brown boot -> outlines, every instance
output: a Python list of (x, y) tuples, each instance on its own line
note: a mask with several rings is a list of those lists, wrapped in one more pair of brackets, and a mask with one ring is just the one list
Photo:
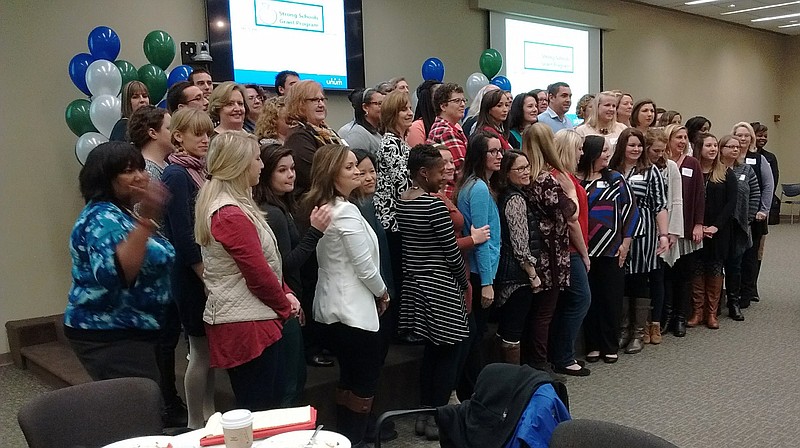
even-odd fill
[(719, 306), (721, 295), (721, 288), (724, 280), (724, 276), (720, 275), (718, 276), (708, 276), (706, 279), (707, 290), (706, 294), (708, 299), (707, 302), (707, 320), (706, 324), (709, 329), (719, 329), (718, 315), (717, 313)]
[(693, 313), (691, 317), (687, 322), (687, 327), (694, 327), (704, 322), (703, 308), (705, 301), (706, 290), (705, 285), (705, 277), (702, 275), (696, 275), (693, 280), (692, 285), (692, 299)]
[(516, 365), (520, 365), (520, 342), (514, 343), (507, 342), (503, 340), (501, 343), (501, 352), (502, 362), (511, 364)]
[(660, 325), (659, 321), (651, 323), (649, 328), (650, 332), (650, 343), (656, 345), (662, 343), (662, 338)]

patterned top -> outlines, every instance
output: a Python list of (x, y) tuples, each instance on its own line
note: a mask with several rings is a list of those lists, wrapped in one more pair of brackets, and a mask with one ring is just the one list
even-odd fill
[(658, 268), (658, 257), (656, 253), (659, 241), (659, 232), (657, 226), (656, 217), (659, 212), (667, 209), (667, 195), (665, 182), (657, 166), (653, 165), (648, 169), (642, 172), (636, 172), (633, 168), (626, 176), (626, 180), (630, 189), (635, 197), (640, 216), (639, 227), (636, 233), (639, 236), (632, 241), (629, 255), (627, 259), (627, 273), (647, 273)]
[(539, 218), (539, 227), (542, 237), (542, 250), (534, 265), (537, 274), (541, 280), (541, 285), (534, 292), (544, 291), (556, 288), (561, 289), (569, 286), (570, 272), (570, 260), (568, 226), (567, 217), (573, 215), (577, 208), (576, 204), (570, 199), (566, 195), (558, 182), (550, 172), (542, 172), (525, 189), (529, 203), (534, 209)]
[(377, 170), (379, 174), (373, 199), (377, 215), (382, 226), (386, 230), (394, 232), (399, 231), (395, 215), (396, 202), (400, 195), (411, 187), (411, 182), (407, 164), (410, 147), (404, 140), (391, 132), (387, 132), (381, 140), (380, 148), (377, 154)]
[(632, 238), (635, 234), (639, 219), (639, 211), (634, 199), (622, 175), (616, 171), (606, 170), (601, 178), (590, 181), (582, 180), (582, 185), (587, 190), (589, 209), (589, 256), (594, 257), (614, 257), (622, 243), (624, 238)]
[(444, 144), (452, 153), (456, 170), (459, 171), (466, 155), (467, 147), (467, 138), (464, 133), (459, 124), (452, 124), (438, 115), (435, 120), (428, 135), (427, 144)]
[(158, 330), (166, 306), (171, 299), (169, 273), (175, 258), (173, 246), (163, 237), (154, 234), (148, 239), (143, 263), (132, 285), (126, 285), (123, 274), (116, 259), (116, 248), (136, 226), (136, 220), (113, 203), (92, 201), (84, 207), (73, 228), (70, 239), (70, 250), (72, 261), (72, 283), (69, 293), (64, 322), (67, 327), (85, 330)]

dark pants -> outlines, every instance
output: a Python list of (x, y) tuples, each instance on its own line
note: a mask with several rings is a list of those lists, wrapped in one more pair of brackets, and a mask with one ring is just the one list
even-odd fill
[(659, 258), (658, 261), (658, 268), (649, 273), (649, 291), (651, 302), (651, 316), (652, 322), (660, 322), (662, 317), (662, 312), (665, 294), (664, 275), (664, 264), (663, 260)]
[(437, 345), (426, 341), (420, 374), (421, 405), (428, 407), (435, 407), (442, 406), (448, 403), (451, 392), (456, 386), (458, 379), (458, 373), (461, 369), (461, 364), (464, 360), (464, 353), (469, 347), (469, 340), (465, 340), (458, 343)]
[(741, 288), (741, 272), (743, 255), (732, 256), (727, 259), (724, 266), (725, 276), (725, 288), (728, 295), (738, 297), (740, 296)]
[(622, 306), (625, 278), (624, 269), (620, 267), (618, 257), (591, 257), (591, 269), (588, 274), (588, 278), (592, 296), (590, 307), (584, 320), (584, 329), (587, 352), (599, 351), (601, 355), (616, 354), (619, 348), (618, 341), (621, 322)]
[(627, 274), (625, 277), (625, 285), (624, 283), (625, 296), (632, 298), (650, 298), (649, 273), (636, 273), (634, 274)]
[(470, 273), (470, 283), (472, 287), (472, 312), (469, 316), (469, 325), (470, 335), (465, 363), (460, 378), (457, 393), (459, 398), (466, 399), (471, 396), (478, 376), (485, 364), (485, 357), (483, 351), (483, 342), (488, 326), (489, 309), (484, 309), (481, 303), (481, 295), (482, 287), (479, 274), (474, 273)]
[(339, 385), (340, 389), (352, 391), (357, 396), (363, 398), (373, 397), (376, 391), (382, 363), (381, 337), (379, 333), (368, 331), (338, 323), (325, 325), (325, 334), (330, 344), (332, 350), (338, 359), (340, 372)]
[(580, 328), (589, 309), (591, 301), (591, 291), (589, 286), (588, 273), (579, 253), (571, 253), (570, 286), (560, 292), (550, 331), (550, 341), (548, 351), (551, 362), (557, 367), (565, 367), (573, 364), (575, 357), (574, 345)]
[(84, 367), (94, 381), (109, 379), (131, 377), (139, 377), (148, 378), (158, 383), (161, 378), (156, 358), (157, 340), (146, 341), (124, 340), (109, 342), (98, 342), (69, 339), (70, 344)]
[(509, 297), (503, 305), (499, 307), (500, 320), (497, 333), (504, 341), (516, 343), (521, 341), (533, 299), (533, 294), (530, 286), (525, 286), (515, 290)]
[(301, 396), (304, 390), (307, 376), (306, 360), (304, 354), (304, 347), (301, 327), (298, 318), (291, 318), (284, 323), (282, 334), (284, 369), (285, 373), (284, 378), (284, 389), (281, 401), (282, 407), (290, 407), (299, 405)]
[(692, 282), (695, 274), (698, 250), (689, 254), (684, 255), (679, 258), (672, 267), (665, 266), (665, 287), (664, 306), (668, 306), (674, 315), (679, 315), (685, 317), (691, 313)]
[(764, 233), (762, 229), (765, 225), (763, 223), (755, 222), (751, 225), (752, 233), (753, 245), (744, 252), (741, 263), (741, 288), (740, 293), (742, 298), (746, 301), (750, 301), (755, 297), (759, 297), (758, 286), (757, 284), (761, 266), (761, 250), (762, 240), (764, 237)]
[(181, 402), (176, 389), (175, 356), (175, 350), (180, 339), (181, 330), (181, 326), (178, 309), (174, 301), (170, 301), (165, 310), (165, 316), (162, 328), (159, 332), (159, 339), (156, 353), (158, 365), (160, 373), (160, 385), (163, 399), (167, 406), (172, 406)]
[(532, 366), (539, 367), (547, 363), (548, 359), (548, 343), (550, 327), (557, 304), (560, 290), (556, 289), (541, 291), (534, 294), (528, 316), (524, 340), (522, 346), (524, 363), (526, 362)]
[(402, 298), (402, 286), (403, 282), (402, 265), (401, 261), (402, 257), (402, 239), (400, 231), (394, 232), (386, 230), (386, 236), (387, 244), (392, 262), (392, 272), (395, 288), (395, 296), (391, 297), (391, 304), (387, 310), (381, 324), (382, 331), (390, 335), (394, 335), (397, 331), (400, 313), (400, 306)]
[(268, 347), (256, 358), (236, 367), (227, 369), (235, 399), (238, 408), (254, 411), (266, 410), (279, 407), (285, 390), (284, 379), (284, 341), (280, 339)]

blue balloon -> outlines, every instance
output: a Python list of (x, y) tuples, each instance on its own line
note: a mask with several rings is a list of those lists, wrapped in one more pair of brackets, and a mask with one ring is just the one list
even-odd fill
[(511, 84), (509, 80), (505, 76), (499, 75), (491, 79), (491, 84), (498, 86), (501, 90), (506, 91), (511, 91)]
[(191, 66), (185, 65), (181, 65), (176, 67), (169, 73), (168, 80), (168, 88), (179, 82), (183, 81), (187, 81), (189, 77), (193, 70)]
[(69, 75), (76, 87), (88, 96), (92, 95), (91, 94), (86, 83), (85, 77), (88, 66), (96, 60), (92, 55), (85, 53), (79, 53), (72, 58), (69, 64)]
[(116, 32), (110, 28), (105, 26), (98, 26), (89, 33), (88, 40), (88, 47), (92, 56), (96, 59), (104, 59), (114, 62), (120, 52), (120, 39)]
[(157, 106), (158, 108), (167, 109), (167, 105), (166, 98), (162, 100), (157, 104)]
[(427, 59), (422, 65), (421, 70), (422, 76), (424, 80), (435, 80), (439, 82), (443, 82), (445, 71), (444, 65), (440, 59), (433, 57)]

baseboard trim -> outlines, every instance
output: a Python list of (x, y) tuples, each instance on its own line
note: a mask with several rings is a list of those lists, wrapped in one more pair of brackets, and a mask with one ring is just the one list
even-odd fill
[(8, 353), (0, 353), (0, 366), (5, 366), (13, 363), (13, 359), (10, 352), (6, 352)]

